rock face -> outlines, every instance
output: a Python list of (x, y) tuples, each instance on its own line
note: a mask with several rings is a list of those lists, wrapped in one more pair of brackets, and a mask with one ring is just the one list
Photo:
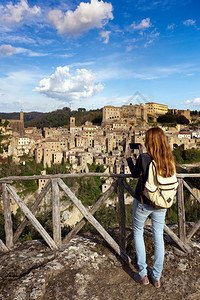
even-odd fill
[[(193, 242), (193, 246), (194, 252), (190, 257), (186, 256), (180, 251), (166, 243), (166, 256), (161, 288), (157, 290), (151, 284), (145, 287), (138, 284), (133, 280), (134, 269), (122, 264), (112, 251), (101, 244), (88, 238), (80, 237), (76, 237), (59, 251), (54, 252), (40, 241), (29, 241), (16, 245), (13, 250), (0, 256), (1, 261), (0, 272), (0, 299), (5, 300), (59, 299), (76, 300), (90, 300), (143, 299), (199, 299), (200, 291), (200, 246), (199, 242)], [(151, 265), (153, 260), (152, 237), (147, 237), (147, 260)], [(132, 249), (132, 258), (134, 255), (134, 250)]]

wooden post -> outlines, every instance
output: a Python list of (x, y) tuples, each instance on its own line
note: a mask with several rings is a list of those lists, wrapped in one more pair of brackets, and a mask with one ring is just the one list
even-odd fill
[(124, 251), (126, 251), (126, 239), (125, 222), (125, 212), (124, 195), (124, 191), (123, 178), (119, 178), (121, 179), (118, 179), (118, 192), (119, 210), (119, 244)]
[(5, 252), (9, 251), (9, 250), (0, 238), (0, 251)]
[[(126, 181), (126, 179), (124, 179), (123, 182), (124, 186), (129, 193), (130, 193), (133, 198), (134, 198), (135, 194), (135, 192), (132, 188)], [(132, 242), (133, 238), (133, 231), (127, 236), (126, 241), (126, 245), (125, 243), (126, 249), (128, 245)]]
[(131, 197), (132, 195), (134, 199), (135, 193), (131, 186), (127, 183), (125, 179), (124, 179), (123, 183), (125, 188), (126, 188), (126, 189), (131, 195)]
[(9, 195), (6, 188), (6, 183), (3, 183), (2, 186), (3, 205), (4, 209), (4, 218), (5, 226), (4, 224), (6, 236), (6, 245), (8, 249), (12, 248), (14, 244), (13, 243), (13, 230), (12, 225), (13, 227), (12, 221), (10, 207), (10, 202)]
[(53, 237), (55, 242), (57, 246), (60, 246), (62, 242), (61, 241), (61, 232), (60, 215), (60, 200), (59, 187), (57, 181), (57, 179), (52, 179), (52, 209), (53, 227)]
[(54, 241), (49, 235), (39, 222), (35, 217), (28, 207), (25, 204), (19, 197), (15, 191), (12, 186), (8, 185), (6, 187), (8, 191), (14, 200), (32, 224), (41, 235), (52, 250), (57, 250), (58, 248)]
[(190, 246), (186, 244), (178, 238), (174, 232), (165, 224), (164, 226), (164, 230), (173, 241), (176, 242), (177, 245), (185, 252), (186, 252), (190, 253), (191, 251), (191, 250)]
[(131, 259), (130, 258), (124, 251), (115, 241), (107, 232), (102, 226), (91, 214), (83, 205), (67, 186), (65, 184), (61, 179), (58, 179), (59, 186), (63, 189), (63, 190), (69, 197), (73, 202), (75, 205), (83, 215), (95, 228), (102, 236), (106, 241), (127, 264), (131, 263)]
[(191, 238), (200, 227), (200, 220), (197, 222), (196, 222), (192, 229), (187, 233), (186, 240), (185, 240), (187, 244)]
[[(40, 193), (31, 207), (30, 210), (33, 214), (35, 212), (38, 206), (41, 202), (46, 194), (49, 190), (51, 185), (51, 180), (48, 180), (48, 181)], [(28, 219), (25, 217), (24, 217), (21, 223), (15, 232), (14, 237), (14, 243), (16, 243), (19, 237), (26, 226), (28, 222)]]
[[(112, 193), (113, 193), (117, 186), (117, 181), (115, 181), (110, 187), (98, 200), (89, 211), (92, 215), (96, 212), (99, 208)], [(67, 244), (81, 229), (86, 223), (87, 221), (84, 217), (66, 236), (63, 240), (63, 244)]]
[(133, 235), (133, 231), (127, 236), (126, 241), (126, 246), (125, 244), (126, 248), (127, 248), (127, 247), (132, 241), (134, 237)]
[(189, 191), (196, 200), (200, 203), (200, 199), (194, 192), (187, 183), (183, 180), (183, 184)]
[(185, 242), (186, 234), (185, 216), (184, 200), (183, 187), (183, 179), (178, 179), (179, 186), (178, 189), (177, 193), (177, 197), (178, 221), (178, 225), (179, 237), (182, 242)]

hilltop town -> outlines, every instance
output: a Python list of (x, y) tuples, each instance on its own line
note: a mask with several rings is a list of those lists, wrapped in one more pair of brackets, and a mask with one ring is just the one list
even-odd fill
[[(131, 141), (144, 144), (145, 131), (153, 125), (147, 121), (150, 115), (155, 123), (159, 115), (160, 116), (170, 112), (177, 115), (183, 115), (191, 123), (190, 110), (177, 110), (173, 109), (169, 110), (167, 105), (150, 102), (143, 104), (135, 105), (130, 104), (119, 107), (115, 107), (110, 105), (103, 107), (102, 120), (102, 125), (95, 125), (88, 121), (84, 124), (80, 126), (76, 126), (76, 121), (75, 117), (70, 117), (70, 127), (65, 126), (57, 128), (47, 128), (39, 129), (36, 127), (24, 127), (24, 114), (21, 110), (19, 120), (10, 120), (2, 119), (0, 124), (1, 142), (0, 155), (1, 163), (5, 163), (10, 155), (15, 164), (25, 164), (24, 156), (34, 158), (37, 163), (42, 163), (44, 168), (43, 174), (45, 174), (45, 167), (49, 167), (53, 164), (61, 164), (67, 161), (70, 165), (70, 172), (89, 172), (88, 165), (94, 164), (104, 166), (105, 172), (120, 173), (123, 162), (125, 174), (129, 172), (124, 155), (122, 141), (125, 137), (127, 142)], [(198, 148), (200, 137), (200, 132), (196, 130), (191, 131), (187, 126), (178, 124), (174, 127), (162, 127), (166, 133), (171, 149), (178, 146), (183, 145), (185, 149)], [(39, 180), (39, 187), (40, 190), (45, 186), (45, 180)], [(107, 189), (111, 182), (106, 182), (103, 187), (103, 192)]]

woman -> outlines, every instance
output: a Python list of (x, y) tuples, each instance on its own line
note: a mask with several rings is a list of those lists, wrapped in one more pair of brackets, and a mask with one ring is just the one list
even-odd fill
[[(152, 202), (142, 195), (142, 190), (145, 183), (148, 178), (148, 173), (149, 165), (152, 159), (156, 162), (157, 168), (157, 172), (163, 177), (171, 177), (175, 171), (175, 162), (166, 137), (162, 129), (155, 127), (150, 129), (146, 132), (145, 139), (145, 146), (148, 153), (142, 153), (142, 145), (139, 146), (139, 150), (140, 154), (134, 166), (131, 156), (131, 150), (129, 146), (126, 150), (126, 154), (127, 160), (131, 173), (134, 178), (138, 178), (140, 176), (141, 180), (138, 180), (135, 192), (135, 198), (133, 202), (133, 227), (135, 246), (139, 271), (135, 278), (136, 281), (144, 285), (149, 284), (149, 279), (156, 288), (160, 288), (160, 278), (163, 270), (164, 254), (164, 247), (163, 230), (165, 221), (166, 209), (159, 209), (153, 206)], [(151, 216), (152, 227), (154, 243), (154, 262), (153, 269), (148, 268), (146, 262), (146, 253), (143, 234), (144, 228), (144, 224), (148, 216)]]

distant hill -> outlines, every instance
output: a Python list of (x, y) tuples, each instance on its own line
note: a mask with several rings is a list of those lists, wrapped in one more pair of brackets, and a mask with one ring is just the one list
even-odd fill
[[(41, 117), (44, 114), (40, 112), (27, 112), (29, 113), (24, 113), (24, 121), (25, 125), (29, 122), (34, 121)], [(0, 119), (8, 119), (19, 120), (20, 118), (20, 113), (18, 112), (15, 112), (11, 113), (0, 113)]]
[[(83, 108), (80, 108), (76, 111), (71, 111), (69, 107), (65, 107), (62, 109), (46, 113), (36, 112), (24, 113), (24, 119), (25, 127), (34, 126), (39, 128), (48, 127), (52, 127), (67, 126), (69, 125), (70, 117), (72, 116), (76, 118), (76, 125), (79, 126), (83, 124), (87, 121), (89, 121), (93, 123), (94, 124), (100, 125), (102, 121), (102, 109), (92, 110), (87, 111)], [(19, 113), (13, 112), (15, 113), (0, 113), (0, 119), (19, 119)]]

